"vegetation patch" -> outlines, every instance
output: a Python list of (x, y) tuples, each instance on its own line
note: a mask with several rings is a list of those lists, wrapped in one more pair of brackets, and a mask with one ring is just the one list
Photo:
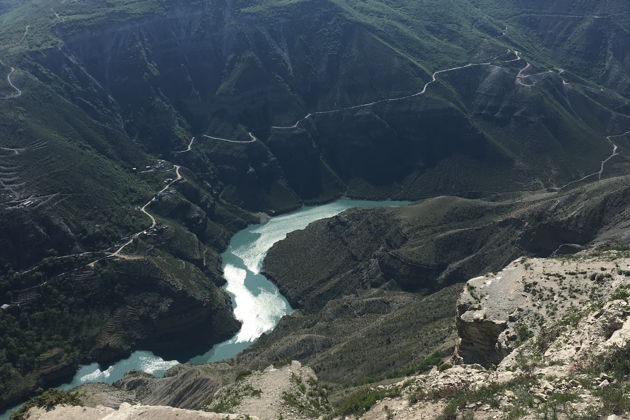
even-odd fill
[(593, 394), (601, 399), (601, 406), (598, 414), (601, 416), (606, 416), (614, 414), (619, 415), (630, 412), (630, 384), (627, 381), (615, 384), (602, 389), (595, 390)]
[(335, 416), (355, 415), (359, 415), (367, 411), (377, 402), (385, 398), (391, 398), (401, 396), (401, 392), (398, 388), (393, 389), (377, 388), (363, 388), (351, 394), (338, 403), (335, 412)]
[(366, 377), (354, 382), (355, 387), (356, 386), (364, 385), (378, 382), (389, 379), (397, 378), (424, 373), (428, 371), (435, 366), (440, 367), (444, 370), (449, 369), (448, 363), (442, 364), (442, 361), (445, 356), (443, 352), (439, 351), (435, 351), (424, 359), (418, 364), (402, 370), (396, 370), (390, 371), (378, 376)]
[(504, 395), (506, 391), (511, 391), (515, 397), (514, 405), (517, 407), (534, 407), (534, 398), (530, 392), (531, 387), (535, 382), (534, 378), (527, 376), (522, 376), (512, 381), (501, 384), (491, 384), (478, 389), (471, 389), (465, 385), (458, 387), (448, 387), (438, 390), (427, 396), (434, 400), (447, 400), (448, 402), (439, 418), (443, 420), (447, 420), (456, 419), (458, 413), (468, 405), (475, 403), (482, 405), (488, 405), (493, 408), (500, 408), (500, 398)]
[(623, 285), (619, 287), (610, 295), (610, 300), (628, 300), (630, 297), (630, 285)]
[(290, 392), (283, 392), (281, 398), (285, 405), (292, 408), (302, 415), (311, 418), (318, 418), (323, 415), (331, 413), (331, 408), (326, 391), (320, 386), (317, 380), (310, 378), (306, 382), (298, 375), (292, 373), (290, 379), (291, 383), (294, 387), (294, 391)]
[(42, 408), (48, 411), (53, 409), (59, 405), (80, 406), (83, 402), (81, 394), (74, 392), (69, 392), (53, 388), (28, 401), (12, 414), (10, 420), (25, 420), (29, 410), (32, 408), (37, 407)]
[(260, 397), (262, 394), (262, 390), (253, 388), (250, 384), (248, 384), (241, 387), (233, 387), (203, 404), (200, 409), (203, 411), (221, 413), (233, 413), (234, 408), (241, 404), (243, 397)]
[(245, 370), (238, 372), (238, 373), (235, 379), (237, 382), (242, 380), (251, 375), (253, 371), (249, 370)]

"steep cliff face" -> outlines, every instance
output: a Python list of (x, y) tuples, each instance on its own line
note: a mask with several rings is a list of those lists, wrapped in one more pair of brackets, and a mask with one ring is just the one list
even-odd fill
[[(518, 53), (547, 29), (514, 24), (514, 38), (500, 36), (503, 14), (529, 8), (511, 1), (498, 8), (459, 1), (446, 8), (412, 2), (401, 4), (404, 16), (383, 5), (384, 14), (374, 14), (371, 7), (355, 2), (308, 1), (249, 4), (219, 0), (185, 2), (144, 0), (129, 8), (115, 2), (109, 11), (99, 4), (65, 5), (65, 18), (51, 25), (50, 18), (25, 6), (15, 8), (32, 20), (19, 20), (6, 27), (7, 52), (14, 55), (25, 94), (19, 99), (28, 105), (37, 98), (29, 94), (41, 88), (81, 113), (80, 119), (105, 126), (113, 133), (92, 135), (84, 140), (100, 153), (129, 148), (132, 138), (150, 152), (198, 167), (204, 178), (229, 201), (252, 210), (287, 210), (306, 202), (321, 201), (346, 193), (359, 197), (421, 198), (438, 194), (478, 195), (507, 190), (558, 187), (592, 172), (611, 151), (603, 136), (623, 132), (629, 123), (621, 111), (627, 101), (559, 68), (572, 63), (555, 62), (553, 54), (566, 39), (548, 44), (549, 57)], [(248, 131), (256, 135), (260, 142), (237, 144), (204, 138), (203, 134), (241, 141), (249, 140)], [(177, 155), (195, 134), (198, 141), (192, 158)], [(431, 24), (453, 20), (459, 32)], [(557, 5), (548, 5), (552, 15), (562, 15)], [(43, 124), (54, 132), (61, 123)], [(137, 162), (122, 159), (125, 165), (136, 166)], [(583, 14), (598, 13), (584, 6)], [(31, 28), (21, 40), (26, 24)]]
[(626, 177), (621, 177), (584, 188), (562, 193), (535, 194), (524, 198), (492, 201), (442, 197), (422, 201), (405, 207), (350, 211), (331, 219), (314, 223), (302, 231), (294, 232), (270, 249), (263, 268), (285, 293), (292, 303), (309, 311), (320, 309), (331, 299), (375, 287), (392, 288), (405, 291), (428, 293), (484, 272), (496, 271), (521, 255), (548, 256), (565, 244), (585, 245), (601, 238), (611, 240), (623, 238), (630, 195)]
[[(624, 418), (630, 411), (627, 353), (630, 346), (630, 298), (629, 256), (627, 246), (614, 249), (585, 251), (572, 256), (543, 259), (518, 259), (499, 272), (472, 279), (467, 284), (459, 299), (457, 320), (460, 343), (458, 350), (450, 361), (460, 365), (433, 371), (427, 375), (408, 378), (388, 388), (389, 393), (401, 393), (402, 397), (380, 401), (361, 418), (372, 419), (386, 409), (393, 418), (411, 419), (423, 416), (472, 416), (483, 419), (514, 415), (524, 418), (535, 418), (552, 413), (558, 417), (585, 416), (597, 418)], [(474, 362), (493, 363), (493, 369), (486, 369)]]
[(457, 316), (458, 334), (461, 340), (459, 347), (460, 355), (466, 363), (498, 364), (518, 346), (531, 337), (551, 333), (541, 330), (568, 317), (576, 316), (592, 302), (605, 300), (619, 287), (629, 282), (625, 274), (627, 261), (623, 259), (623, 253), (610, 252), (607, 257), (577, 254), (570, 256), (559, 256), (554, 259), (538, 259), (520, 258), (499, 272), (475, 278), (468, 281), (457, 303)]
[[(293, 306), (310, 310), (322, 308), (330, 299), (350, 294), (373, 287), (383, 286), (389, 279), (378, 270), (389, 256), (383, 251), (401, 246), (406, 239), (400, 228), (386, 217), (392, 211), (387, 209), (377, 209), (367, 220), (360, 210), (351, 210), (332, 219), (314, 224), (305, 230), (290, 233), (285, 240), (278, 243), (270, 250), (265, 261), (264, 271), (279, 286), (281, 291)], [(305, 264), (300, 260), (308, 248), (312, 263)], [(357, 268), (358, 263), (373, 276), (359, 274)], [(288, 278), (300, 280), (289, 282)], [(316, 261), (327, 262), (320, 265)], [(405, 281), (397, 276), (397, 281)]]
[[(585, 174), (611, 151), (602, 136), (610, 130), (623, 131), (627, 121), (614, 111), (626, 103), (606, 93), (593, 94), (593, 88), (577, 79), (572, 86), (556, 71), (543, 67), (529, 79), (520, 79), (520, 70), (528, 63), (499, 45), (453, 65), (433, 84), (431, 75), (379, 40), (371, 29), (352, 21), (334, 5), (301, 2), (297, 11), (287, 5), (287, 14), (306, 12), (317, 22), (326, 21), (331, 33), (324, 34), (308, 24), (282, 22), (279, 34), (276, 21), (237, 10), (223, 14), (216, 11), (229, 5), (217, 5), (213, 8), (180, 6), (170, 14), (116, 28), (115, 36), (108, 27), (85, 34), (75, 28), (65, 38), (64, 50), (48, 50), (43, 58), (37, 57), (37, 65), (48, 69), (41, 77), (64, 79), (85, 71), (91, 76), (83, 90), (99, 90), (101, 96), (115, 98), (115, 103), (94, 106), (112, 109), (128, 134), (144, 143), (152, 151), (170, 155), (196, 133), (244, 141), (252, 131), (262, 141), (240, 145), (199, 137), (202, 163), (213, 168), (214, 177), (206, 180), (225, 190), (225, 199), (253, 210), (285, 210), (305, 200), (321, 201), (344, 192), (359, 197), (419, 198), (439, 194), (476, 194), (520, 188), (558, 187)], [(360, 66), (351, 58), (368, 50), (381, 57), (383, 67), (394, 70), (370, 69), (380, 60), (367, 60)], [(307, 49), (302, 45), (326, 45), (331, 50)], [(84, 103), (85, 92), (75, 92), (74, 102)], [(299, 156), (294, 154), (295, 143), (301, 144)], [(314, 63), (330, 63), (318, 71)], [(454, 166), (465, 168), (466, 174), (453, 170)]]

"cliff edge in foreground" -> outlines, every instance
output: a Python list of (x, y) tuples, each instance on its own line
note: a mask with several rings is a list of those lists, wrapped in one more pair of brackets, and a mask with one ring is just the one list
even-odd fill
[(458, 349), (451, 359), (426, 375), (412, 377), (393, 385), (375, 388), (383, 395), (395, 396), (381, 400), (362, 415), (362, 419), (466, 418), (484, 419), (497, 418), (603, 418), (617, 415), (627, 419), (630, 408), (630, 274), (630, 253), (626, 247), (585, 252), (570, 256), (542, 259), (519, 258), (501, 271), (469, 280), (459, 299), (457, 320), (459, 337)]
[[(132, 373), (114, 386), (90, 385), (78, 388), (84, 404), (98, 409), (86, 409), (81, 413), (100, 413), (132, 420), (140, 410), (168, 410), (163, 407), (146, 407), (155, 396), (150, 391), (163, 392), (169, 383), (169, 392), (188, 408), (268, 419), (348, 418), (373, 419), (464, 418), (487, 419), (510, 418), (628, 418), (630, 408), (630, 247), (620, 246), (615, 248), (599, 248), (572, 255), (547, 258), (518, 258), (500, 271), (471, 279), (466, 284), (457, 301), (458, 342), (453, 355), (436, 355), (425, 366), (435, 366), (428, 372), (367, 385), (352, 384), (342, 388), (330, 388), (319, 382), (312, 369), (297, 362), (275, 364), (261, 371), (246, 371), (225, 363), (199, 366), (182, 365), (173, 369), (161, 380)], [(48, 413), (30, 412), (34, 420), (54, 420), (56, 410)], [(97, 419), (120, 418), (116, 417), (93, 417)], [(146, 405), (131, 407), (128, 403)]]

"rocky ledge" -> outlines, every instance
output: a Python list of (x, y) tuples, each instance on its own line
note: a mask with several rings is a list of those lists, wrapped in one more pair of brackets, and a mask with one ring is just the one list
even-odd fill
[(625, 260), (616, 257), (624, 253), (610, 251), (606, 258), (588, 253), (564, 257), (544, 259), (519, 258), (497, 273), (492, 273), (469, 280), (458, 301), (458, 316), (457, 321), (461, 352), (465, 362), (474, 362), (486, 365), (497, 364), (516, 347), (530, 337), (539, 334), (552, 323), (557, 323), (569, 316), (575, 317), (587, 310), (593, 302), (598, 302), (607, 297), (616, 289), (628, 281)]
[[(223, 370), (224, 382), (215, 381), (215, 388), (199, 386), (186, 387), (186, 394), (196, 394), (198, 403), (187, 402), (191, 405), (195, 405), (195, 409), (182, 409), (161, 405), (146, 405), (147, 397), (137, 385), (141, 377), (133, 374), (125, 380), (127, 385), (125, 390), (103, 384), (90, 384), (79, 387), (74, 394), (61, 394), (71, 396), (67, 399), (76, 405), (60, 405), (49, 411), (44, 410), (50, 406), (43, 404), (37, 404), (25, 413), (23, 419), (34, 420), (101, 420), (178, 419), (185, 420), (220, 419), (250, 419), (275, 420), (279, 418), (292, 419), (309, 419), (331, 410), (325, 389), (321, 387), (315, 374), (311, 368), (303, 366), (297, 361), (273, 364), (260, 371), (240, 370), (229, 377), (228, 370)], [(215, 377), (221, 378), (221, 371), (216, 370)], [(41, 401), (51, 401), (50, 397)], [(202, 371), (197, 371), (198, 377)]]
[(154, 406), (132, 405), (124, 403), (117, 409), (102, 406), (91, 408), (92, 407), (59, 406), (50, 411), (41, 408), (33, 409), (29, 412), (28, 420), (142, 420), (146, 419), (157, 420), (170, 420), (176, 418), (179, 420), (243, 420), (246, 418), (252, 420), (257, 420), (257, 417), (220, 413), (210, 413), (191, 410), (187, 410), (164, 406)]
[[(500, 272), (472, 279), (467, 284), (459, 300), (457, 321), (461, 344), (450, 360), (425, 375), (410, 377), (393, 385), (375, 387), (374, 391), (385, 397), (359, 417), (364, 419), (458, 418), (492, 419), (497, 418), (630, 418), (630, 370), (627, 360), (630, 350), (630, 253), (625, 250), (587, 251), (570, 257), (547, 259), (518, 259)], [(489, 365), (484, 367), (476, 361)]]

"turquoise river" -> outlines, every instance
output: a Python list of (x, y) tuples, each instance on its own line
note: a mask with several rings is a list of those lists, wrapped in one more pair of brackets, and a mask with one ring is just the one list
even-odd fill
[[(263, 261), (269, 249), (277, 242), (285, 238), (288, 233), (305, 228), (312, 222), (322, 219), (332, 217), (350, 208), (364, 208), (407, 205), (407, 202), (389, 201), (339, 200), (328, 204), (308, 207), (289, 213), (271, 218), (267, 223), (249, 226), (233, 236), (227, 249), (222, 255), (224, 275), (227, 282), (223, 289), (231, 296), (235, 317), (243, 324), (240, 330), (233, 338), (214, 346), (205, 353), (183, 362), (197, 364), (219, 361), (232, 357), (245, 349), (264, 333), (270, 332), (282, 317), (292, 312), (291, 306), (279, 292), (276, 286), (261, 274)], [(142, 371), (161, 377), (168, 369), (183, 361), (166, 360), (148, 351), (136, 351), (128, 358), (106, 367), (94, 363), (80, 367), (71, 381), (59, 387), (68, 390), (85, 383), (100, 382), (111, 384), (123, 377), (125, 373), (134, 370)], [(0, 420), (7, 420), (12, 409), (0, 415)]]

